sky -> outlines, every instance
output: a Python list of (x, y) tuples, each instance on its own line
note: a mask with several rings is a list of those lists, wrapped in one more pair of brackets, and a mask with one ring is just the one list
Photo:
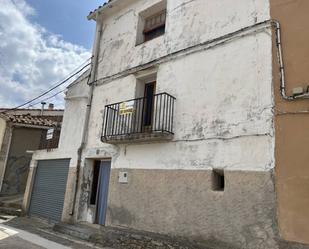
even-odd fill
[[(75, 69), (87, 61), (91, 56), (91, 52), (95, 29), (95, 21), (88, 21), (86, 17), (90, 11), (103, 4), (104, 0), (0, 0), (0, 107), (14, 107), (25, 102), (30, 99), (34, 98), (42, 92), (69, 76)], [(63, 108), (63, 102), (64, 94), (60, 94), (53, 98), (47, 101), (55, 104), (56, 108)], [(44, 97), (46, 98), (65, 88), (65, 84), (63, 88), (57, 89)]]

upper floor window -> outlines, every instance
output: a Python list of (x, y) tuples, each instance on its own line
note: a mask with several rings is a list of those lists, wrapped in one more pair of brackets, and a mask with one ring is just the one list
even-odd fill
[(145, 25), (143, 33), (144, 35), (144, 42), (148, 41), (164, 34), (165, 32), (166, 11), (166, 10), (164, 10), (152, 16), (147, 18), (145, 21)]
[(164, 0), (160, 2), (143, 11), (139, 14), (139, 17), (137, 29), (137, 40), (136, 44), (138, 45), (158, 37), (164, 34), (165, 33), (166, 21), (166, 0)]

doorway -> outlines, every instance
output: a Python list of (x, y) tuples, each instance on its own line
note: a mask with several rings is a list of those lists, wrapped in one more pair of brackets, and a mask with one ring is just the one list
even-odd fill
[(145, 83), (144, 97), (145, 99), (144, 107), (144, 111), (143, 126), (146, 127), (151, 127), (153, 119), (154, 106), (154, 102), (155, 88), (156, 82)]
[[(108, 196), (109, 184), (111, 168), (111, 161), (103, 160), (101, 161), (97, 161), (94, 163), (93, 180), (92, 187), (92, 191), (90, 203), (91, 203), (95, 202), (96, 208), (96, 212), (95, 223), (104, 226), (106, 221), (106, 217), (108, 201)], [(93, 200), (95, 195), (95, 201)]]

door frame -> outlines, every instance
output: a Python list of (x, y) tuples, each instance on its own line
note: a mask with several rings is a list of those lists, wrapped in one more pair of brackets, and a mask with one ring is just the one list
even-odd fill
[[(156, 87), (157, 83), (156, 80), (152, 80), (148, 82), (145, 82), (144, 89), (144, 95), (143, 112), (142, 127), (147, 130), (147, 129), (149, 126), (152, 130), (154, 118), (154, 105), (155, 101)], [(153, 90), (151, 112), (152, 113), (148, 114), (147, 114), (147, 110), (148, 104), (147, 95), (146, 91), (147, 85), (151, 85), (153, 86)], [(146, 114), (147, 116), (149, 115), (150, 117), (150, 124), (146, 124), (145, 117), (146, 119)]]
[(110, 180), (111, 170), (111, 159), (102, 159), (100, 165), (98, 184), (97, 189), (96, 206), (95, 219), (95, 223), (104, 226), (106, 222), (107, 209), (108, 205), (109, 184)]

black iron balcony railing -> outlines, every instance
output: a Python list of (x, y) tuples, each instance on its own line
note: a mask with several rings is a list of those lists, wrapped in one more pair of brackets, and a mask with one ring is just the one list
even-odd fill
[(138, 98), (122, 102), (106, 105), (105, 108), (103, 123), (102, 140), (104, 142), (110, 141), (140, 139), (138, 138), (167, 137), (173, 135), (173, 121), (175, 97), (174, 97), (167, 93), (160, 93), (152, 96)]

